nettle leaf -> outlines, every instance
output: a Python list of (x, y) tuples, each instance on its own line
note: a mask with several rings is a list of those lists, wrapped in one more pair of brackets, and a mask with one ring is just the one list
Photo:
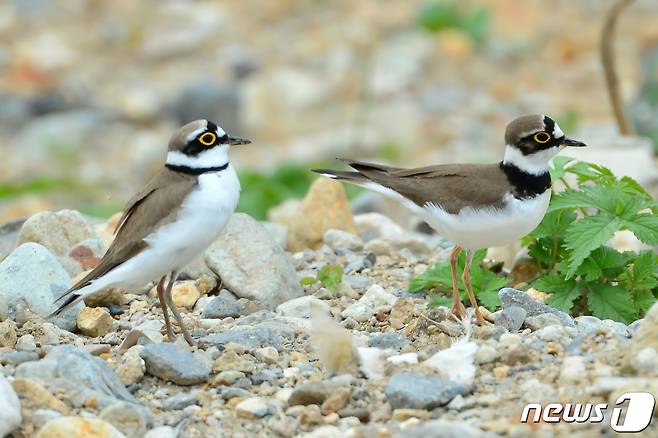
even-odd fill
[(452, 284), (450, 267), (449, 262), (442, 262), (444, 263), (439, 263), (429, 268), (422, 274), (413, 278), (410, 283), (409, 288), (410, 292), (414, 293), (418, 293), (425, 290), (429, 290), (437, 287), (443, 290), (450, 290)]
[(564, 209), (591, 208), (599, 208), (598, 200), (589, 192), (581, 190), (569, 189), (554, 195), (553, 195), (547, 211), (548, 214)]
[(341, 265), (337, 264), (338, 265), (326, 265), (321, 268), (317, 275), (317, 280), (321, 282), (323, 287), (335, 293), (337, 286), (342, 282), (343, 276), (343, 269)]
[(530, 234), (531, 237), (538, 238), (546, 237), (553, 238), (561, 238), (570, 224), (576, 220), (577, 216), (575, 212), (566, 210), (561, 210), (559, 211), (552, 211), (546, 214), (540, 223)]
[(637, 214), (623, 221), (623, 225), (635, 235), (642, 242), (649, 245), (658, 245), (658, 215), (648, 214)]
[(581, 266), (577, 269), (576, 273), (581, 276), (587, 281), (595, 281), (604, 278), (610, 279), (615, 278), (624, 272), (629, 256), (605, 245), (596, 249), (586, 258)]
[(549, 170), (552, 182), (554, 182), (562, 178), (566, 175), (567, 171), (567, 166), (575, 160), (571, 157), (563, 156), (557, 156), (552, 160), (552, 164)]
[(576, 280), (572, 279), (567, 280), (561, 275), (553, 274), (539, 278), (533, 283), (533, 287), (543, 292), (551, 293), (546, 303), (565, 312), (569, 312), (573, 306), (573, 302), (581, 296), (581, 290)]
[(588, 286), (587, 304), (593, 315), (601, 319), (611, 319), (622, 322), (627, 324), (633, 321), (637, 315), (637, 311), (632, 299), (632, 294), (627, 290), (620, 286), (602, 283), (589, 283)]
[(632, 260), (632, 265), (621, 274), (620, 279), (626, 288), (634, 291), (651, 290), (658, 287), (658, 260), (656, 255), (653, 251), (649, 250), (641, 253)]
[(619, 228), (622, 222), (618, 218), (605, 215), (599, 215), (597, 216), (587, 216), (573, 223), (567, 230), (565, 234), (565, 247), (571, 251), (571, 253), (568, 263), (567, 278), (573, 276), (585, 259), (595, 249), (601, 246), (610, 239)]
[(452, 298), (447, 297), (447, 296), (440, 295), (436, 295), (432, 297), (427, 306), (430, 308), (437, 307), (451, 307), (453, 303), (452, 302)]
[(635, 307), (641, 311), (642, 313), (646, 313), (653, 305), (656, 301), (655, 295), (650, 291), (641, 291), (633, 296), (633, 300)]
[(476, 292), (476, 296), (479, 305), (482, 305), (486, 308), (491, 311), (495, 311), (500, 305), (500, 301), (498, 295), (499, 290), (506, 285), (505, 285), (479, 292), (480, 293)]

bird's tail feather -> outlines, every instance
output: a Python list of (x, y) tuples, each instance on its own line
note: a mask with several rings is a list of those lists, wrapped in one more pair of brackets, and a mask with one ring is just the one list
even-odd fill
[(55, 302), (65, 297), (65, 299), (59, 306), (59, 307), (48, 316), (48, 319), (59, 315), (68, 308), (81, 300), (85, 296), (77, 292), (72, 292), (74, 293), (66, 294), (59, 298)]
[(358, 172), (350, 171), (342, 171), (330, 169), (311, 169), (311, 171), (332, 179), (343, 180), (350, 182), (357, 183), (364, 183), (368, 181), (366, 177)]

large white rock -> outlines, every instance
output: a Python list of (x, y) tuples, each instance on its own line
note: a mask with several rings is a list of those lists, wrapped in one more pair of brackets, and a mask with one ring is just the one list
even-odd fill
[[(25, 243), (14, 250), (0, 265), (0, 303), (6, 303), (0, 307), (6, 305), (8, 314), (13, 316), (18, 305), (26, 305), (30, 311), (45, 317), (49, 316), (57, 307), (53, 302), (72, 285), (70, 278), (55, 256), (42, 245), (35, 243)], [(66, 330), (71, 331), (75, 330), (77, 313), (84, 307), (84, 303), (80, 302), (52, 320), (53, 323)], [(4, 315), (0, 315), (0, 319), (4, 319)]]
[(205, 252), (205, 259), (207, 266), (222, 279), (226, 287), (237, 296), (255, 301), (269, 309), (275, 309), (278, 304), (303, 295), (303, 290), (297, 277), (295, 269), (289, 257), (260, 223), (246, 214), (236, 213), (230, 219), (223, 233)]
[(7, 435), (20, 426), (22, 421), (20, 401), (12, 386), (0, 371), (0, 436), (3, 437)]

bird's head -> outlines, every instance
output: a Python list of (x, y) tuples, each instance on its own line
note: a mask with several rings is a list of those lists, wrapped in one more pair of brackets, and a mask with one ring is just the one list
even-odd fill
[(579, 147), (586, 146), (585, 143), (568, 138), (553, 119), (545, 115), (527, 115), (515, 119), (507, 125), (505, 133), (505, 142), (506, 146), (504, 163), (512, 164), (524, 171), (533, 174), (547, 173), (550, 160), (561, 150), (566, 146)]
[(208, 120), (202, 119), (188, 123), (177, 130), (171, 138), (168, 145), (167, 164), (199, 168), (221, 166), (228, 162), (228, 151), (230, 146), (248, 144), (252, 141), (229, 135), (218, 125)]

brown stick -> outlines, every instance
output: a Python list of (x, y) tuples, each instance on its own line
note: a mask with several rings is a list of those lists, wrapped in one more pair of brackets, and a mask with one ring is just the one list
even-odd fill
[(634, 0), (618, 0), (611, 8), (606, 15), (601, 33), (600, 46), (601, 59), (603, 67), (606, 84), (610, 100), (620, 133), (624, 135), (629, 135), (633, 134), (633, 130), (626, 114), (625, 108), (621, 94), (620, 86), (616, 68), (613, 50), (613, 43), (618, 19), (622, 11), (631, 4)]

